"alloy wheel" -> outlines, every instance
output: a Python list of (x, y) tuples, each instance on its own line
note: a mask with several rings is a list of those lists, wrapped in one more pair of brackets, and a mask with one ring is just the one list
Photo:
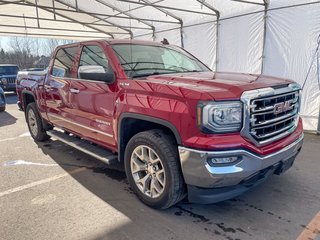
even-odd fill
[(31, 133), (34, 135), (32, 136), (37, 136), (38, 132), (38, 127), (36, 117), (34, 112), (31, 108), (28, 113), (28, 121)]
[(162, 161), (156, 152), (151, 148), (145, 145), (140, 145), (135, 148), (131, 155), (131, 163), (130, 161), (131, 172), (136, 185), (142, 193), (151, 198), (156, 198), (160, 196), (163, 192), (166, 184), (165, 172)]

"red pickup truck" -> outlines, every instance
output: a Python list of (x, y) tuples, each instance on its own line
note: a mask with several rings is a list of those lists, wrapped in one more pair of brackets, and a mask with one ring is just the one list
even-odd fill
[(145, 204), (155, 208), (168, 208), (187, 196), (190, 202), (212, 203), (232, 198), (255, 186), (273, 174), (280, 174), (291, 167), (302, 146), (303, 138), (302, 122), (299, 116), (300, 88), (298, 84), (286, 79), (249, 74), (214, 72), (189, 53), (179, 47), (152, 42), (129, 40), (99, 40), (77, 43), (61, 46), (56, 49), (50, 62), (48, 73), (25, 76), (17, 80), (18, 105), (25, 111), (26, 119), (31, 135), (35, 141), (43, 141), (52, 137), (89, 154), (109, 164), (122, 164), (132, 189)]

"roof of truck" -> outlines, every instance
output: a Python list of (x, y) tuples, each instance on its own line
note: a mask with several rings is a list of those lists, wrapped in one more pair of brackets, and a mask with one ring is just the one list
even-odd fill
[(111, 45), (116, 44), (132, 44), (147, 45), (160, 46), (164, 46), (162, 43), (158, 42), (151, 41), (137, 40), (118, 39), (117, 39), (100, 39), (96, 40), (93, 40), (76, 42), (62, 45), (61, 45), (56, 48), (67, 47), (71, 47), (76, 45), (80, 43), (84, 43), (101, 42), (106, 42)]
[(106, 41), (110, 44), (133, 44), (150, 45), (163, 45), (162, 43), (153, 41), (137, 40), (120, 39), (108, 39), (104, 40)]

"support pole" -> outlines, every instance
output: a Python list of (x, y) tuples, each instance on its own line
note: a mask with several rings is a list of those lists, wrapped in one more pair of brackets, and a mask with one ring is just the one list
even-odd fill
[(76, 0), (75, 1), (75, 8), (78, 13), (79, 10), (78, 5), (78, 1)]
[(215, 68), (215, 72), (219, 71), (218, 70), (218, 66), (219, 60), (218, 62), (219, 52), (219, 23), (220, 25), (219, 17), (217, 17), (216, 26), (216, 53)]
[(184, 48), (184, 43), (183, 28), (183, 23), (181, 19), (180, 26), (180, 35), (181, 43), (181, 47)]
[(266, 46), (267, 29), (267, 17), (269, 4), (269, 0), (264, 0), (264, 15), (263, 19), (264, 21), (264, 25), (263, 32), (264, 30), (263, 37), (263, 44), (261, 60), (261, 74), (265, 73), (264, 72), (264, 65)]
[(218, 51), (219, 43), (218, 45), (219, 33), (219, 24), (220, 16), (220, 12), (210, 4), (205, 1), (207, 0), (196, 0), (204, 6), (213, 11), (216, 17), (216, 21), (215, 21), (217, 25), (216, 26), (216, 57), (215, 64), (216, 68), (215, 71), (217, 71), (218, 67)]
[(36, 9), (37, 23), (39, 29), (40, 27), (39, 17), (38, 6), (38, 0), (35, 0)]
[(54, 19), (55, 21), (56, 19), (55, 6), (55, 0), (52, 0), (53, 13)]

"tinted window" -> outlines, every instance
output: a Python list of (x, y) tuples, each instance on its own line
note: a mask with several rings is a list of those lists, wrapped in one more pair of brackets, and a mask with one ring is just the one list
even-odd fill
[(0, 66), (0, 75), (16, 75), (19, 70), (17, 66)]
[(72, 47), (68, 48), (63, 48), (59, 50), (58, 51), (55, 58), (54, 63), (52, 74), (53, 76), (60, 77), (71, 77), (71, 71), (74, 59), (77, 52), (77, 47)]
[(81, 55), (79, 67), (78, 72), (78, 77), (81, 78), (80, 73), (79, 75), (80, 70), (83, 73), (94, 73), (92, 72), (99, 73), (111, 73), (112, 71), (109, 64), (108, 60), (103, 50), (103, 49), (98, 46), (93, 45), (91, 46), (84, 46)]

